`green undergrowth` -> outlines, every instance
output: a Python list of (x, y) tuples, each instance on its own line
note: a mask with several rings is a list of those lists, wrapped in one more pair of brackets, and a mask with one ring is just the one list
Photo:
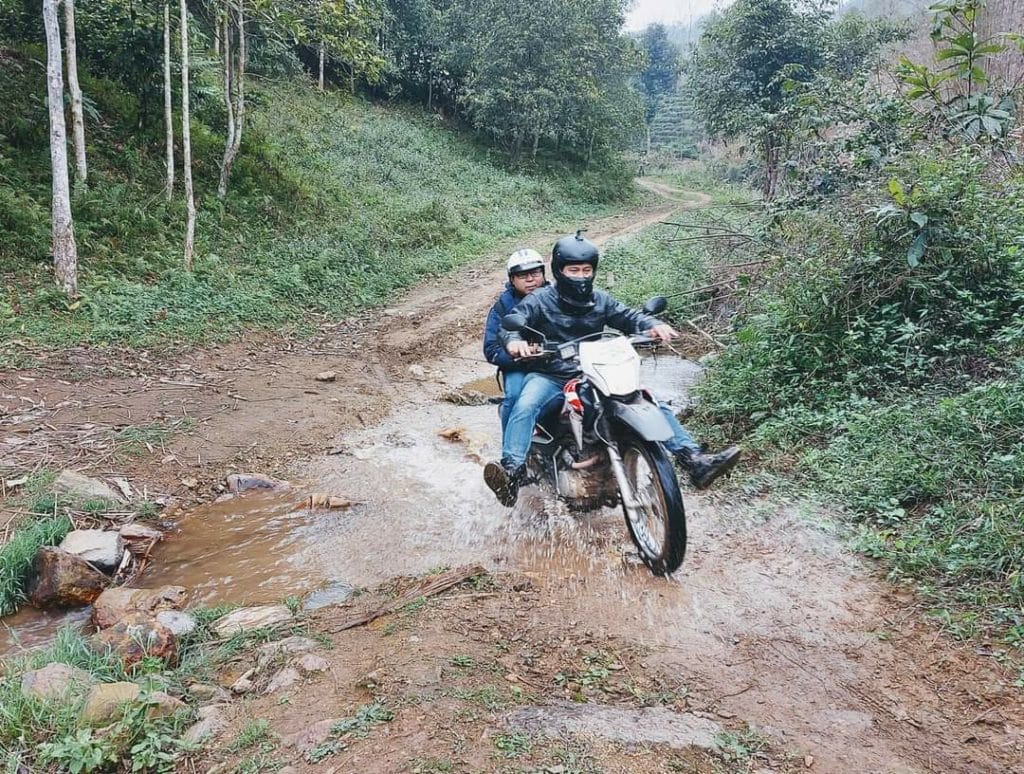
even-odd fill
[(32, 565), (36, 555), (41, 547), (59, 544), (72, 528), (71, 520), (66, 514), (32, 517), (22, 525), (15, 529), (10, 539), (0, 547), (0, 617), (14, 613), (25, 600), (25, 588), (31, 573)]
[(755, 458), (745, 464), (785, 478), (848, 516), (860, 550), (879, 560), (893, 579), (916, 589), (944, 627), (956, 635), (1001, 639), (1017, 661), (1024, 656), (1024, 454), (1024, 215), (1019, 196), (1024, 180), (1017, 171), (998, 175), (975, 150), (921, 148), (890, 164), (873, 187), (862, 185), (833, 200), (777, 205), (764, 238), (773, 255), (764, 279), (733, 321), (730, 343), (706, 375), (691, 430), (714, 443), (742, 441)]
[(181, 269), (184, 210), (180, 185), (171, 204), (163, 200), (162, 124), (115, 82), (82, 73), (83, 88), (91, 106), (87, 123), (91, 186), (74, 194), (73, 205), (80, 260), (80, 299), (72, 305), (53, 288), (49, 259), (49, 156), (41, 49), (0, 48), (0, 200), (0, 270), (6, 287), (0, 299), (0, 366), (22, 363), (33, 346), (62, 347), (80, 343), (146, 345), (220, 338), (243, 327), (302, 328), (311, 312), (337, 316), (388, 300), (391, 293), (424, 277), (453, 270), (491, 250), (514, 246), (515, 238), (537, 230), (580, 225), (635, 195), (619, 174), (563, 168), (514, 171), (472, 140), (419, 111), (320, 93), (304, 81), (257, 81), (249, 97), (249, 121), (225, 202), (214, 196), (223, 139), (223, 116), (215, 91), (200, 88), (192, 132), (199, 211), (195, 271)]
[[(198, 625), (194, 632), (177, 639), (178, 660), (173, 665), (149, 656), (128, 671), (117, 657), (93, 651), (84, 635), (67, 628), (60, 630), (50, 645), (6, 660), (0, 684), (0, 760), (7, 771), (33, 770), (88, 771), (172, 771), (185, 765), (187, 757), (199, 749), (183, 740), (182, 734), (195, 717), (197, 703), (190, 697), (188, 686), (195, 682), (212, 682), (219, 667), (263, 643), (295, 633), (309, 634), (300, 623), (287, 629), (251, 631), (217, 642), (209, 626), (232, 608), (225, 606), (190, 610)], [(60, 698), (42, 700), (22, 693), (21, 675), (55, 661), (87, 671), (95, 682), (133, 681), (143, 688), (143, 701), (126, 706), (114, 723), (100, 730), (92, 728), (80, 719), (86, 693), (79, 685)], [(147, 716), (146, 694), (159, 690), (182, 699), (187, 706), (171, 717), (155, 718)]]

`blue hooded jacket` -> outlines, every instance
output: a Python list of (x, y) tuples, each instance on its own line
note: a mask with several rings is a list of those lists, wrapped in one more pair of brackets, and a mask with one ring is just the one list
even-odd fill
[(522, 365), (509, 355), (504, 345), (500, 340), (501, 322), (502, 317), (510, 312), (524, 298), (516, 293), (510, 282), (507, 282), (504, 290), (490, 310), (486, 319), (484, 335), (483, 350), (486, 360), (501, 370), (525, 370)]

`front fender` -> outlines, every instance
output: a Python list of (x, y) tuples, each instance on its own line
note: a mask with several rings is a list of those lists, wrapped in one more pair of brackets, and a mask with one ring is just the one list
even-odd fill
[(605, 402), (604, 408), (608, 415), (631, 429), (644, 440), (662, 442), (670, 440), (674, 434), (671, 427), (658, 406), (642, 398), (635, 398), (630, 403), (617, 400), (609, 400)]

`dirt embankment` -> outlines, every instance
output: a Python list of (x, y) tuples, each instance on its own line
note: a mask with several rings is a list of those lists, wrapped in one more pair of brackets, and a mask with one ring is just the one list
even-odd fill
[[(323, 328), (307, 342), (247, 337), (231, 345), (161, 357), (135, 352), (119, 357), (77, 351), (39, 371), (0, 375), (3, 406), (0, 454), (21, 468), (75, 466), (92, 473), (124, 475), (150, 493), (209, 500), (212, 485), (231, 469), (252, 468), (300, 477), (318, 489), (357, 496), (364, 504), (342, 515), (299, 523), (282, 511), (264, 523), (287, 534), (287, 572), (382, 590), (312, 614), (312, 626), (323, 636), (330, 670), (287, 690), (234, 701), (231, 721), (204, 762), (240, 765), (257, 757), (303, 770), (347, 772), (650, 771), (1019, 772), (1024, 760), (1024, 710), (1012, 676), (970, 646), (952, 642), (925, 623), (915, 600), (883, 583), (825, 527), (829, 515), (729, 492), (702, 496), (687, 492), (690, 552), (676, 579), (654, 579), (632, 561), (621, 516), (612, 510), (579, 520), (532, 496), (510, 513), (499, 507), (481, 483), (479, 461), (497, 448), (494, 406), (459, 406), (437, 401), (442, 392), (490, 373), (477, 354), (482, 318), (503, 280), (499, 255), (471, 270), (421, 285), (387, 309)], [(388, 603), (409, 585), (390, 576), (427, 574), (463, 562), (483, 562), (491, 572), (437, 597), (416, 600), (364, 626), (336, 631), (344, 617)], [(590, 232), (602, 241), (667, 217), (672, 207), (608, 219)], [(271, 734), (256, 748), (227, 748), (256, 717), (267, 720)], [(328, 722), (353, 730), (304, 747), (296, 735)], [(259, 601), (261, 583), (244, 584), (240, 574), (222, 588)], [(181, 542), (189, 541), (189, 521), (212, 523), (215, 511), (196, 510), (182, 522)], [(225, 570), (236, 552), (228, 537), (212, 560)], [(450, 443), (437, 432), (458, 426), (466, 443)], [(234, 515), (255, 530), (258, 507)], [(530, 240), (539, 250), (552, 242), (553, 233)], [(337, 372), (333, 383), (314, 380), (325, 369)], [(277, 543), (258, 550), (269, 563)]]

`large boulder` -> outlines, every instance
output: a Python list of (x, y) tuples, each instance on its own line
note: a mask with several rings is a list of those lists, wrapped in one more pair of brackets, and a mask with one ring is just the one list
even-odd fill
[(103, 482), (70, 470), (63, 470), (56, 479), (53, 486), (55, 492), (62, 494), (77, 503), (92, 501), (102, 501), (114, 504), (123, 503), (123, 498), (113, 489)]
[(84, 670), (61, 663), (53, 662), (41, 668), (23, 673), (21, 680), (21, 690), (24, 695), (43, 700), (57, 699), (70, 693), (87, 690), (95, 681), (91, 674)]
[(211, 629), (219, 638), (226, 638), (257, 629), (278, 627), (292, 622), (293, 618), (291, 611), (285, 605), (271, 605), (242, 608), (235, 610), (219, 619), (212, 625)]
[(100, 653), (113, 652), (120, 658), (126, 667), (131, 667), (147, 656), (161, 659), (169, 663), (173, 663), (177, 655), (176, 641), (171, 630), (146, 613), (129, 613), (116, 624), (89, 637), (89, 645), (95, 651)]
[(93, 727), (102, 726), (117, 720), (122, 715), (125, 704), (138, 702), (145, 700), (148, 706), (146, 712), (147, 716), (151, 718), (167, 717), (174, 714), (187, 706), (184, 702), (161, 691), (154, 691), (145, 695), (139, 685), (129, 682), (114, 682), (94, 685), (87, 696), (79, 717), (80, 721), (83, 725)]
[(87, 530), (76, 530), (69, 532), (59, 546), (60, 549), (83, 559), (106, 573), (112, 573), (118, 568), (124, 554), (124, 543), (118, 532), (93, 529)]
[(27, 592), (30, 602), (37, 607), (77, 607), (90, 604), (99, 596), (109, 583), (109, 578), (82, 559), (54, 547), (44, 547), (39, 550), (33, 564), (33, 575), (28, 585)]
[(180, 586), (165, 586), (155, 589), (135, 589), (122, 587), (107, 589), (94, 601), (91, 621), (99, 629), (105, 629), (115, 624), (129, 614), (138, 612), (153, 614), (159, 611), (180, 609), (187, 601), (187, 590)]

